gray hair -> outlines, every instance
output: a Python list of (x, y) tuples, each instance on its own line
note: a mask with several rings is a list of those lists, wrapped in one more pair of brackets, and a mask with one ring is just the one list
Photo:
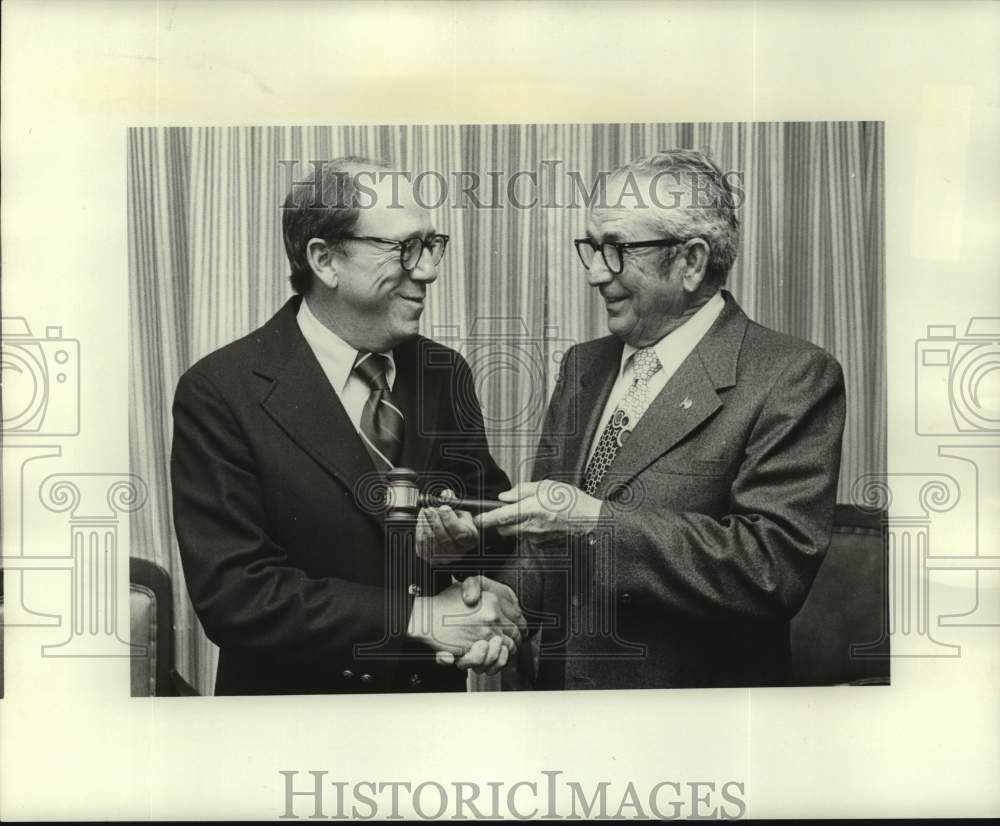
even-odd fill
[(653, 208), (656, 221), (665, 235), (681, 238), (701, 237), (710, 244), (710, 254), (706, 275), (710, 282), (717, 286), (723, 285), (734, 262), (739, 248), (740, 230), (737, 212), (737, 197), (742, 195), (707, 155), (693, 150), (673, 149), (655, 153), (630, 162), (616, 169), (613, 176), (624, 175), (647, 177), (656, 182), (663, 176), (669, 176), (679, 184), (683, 181), (689, 183), (691, 197), (689, 201), (668, 206), (658, 202)]

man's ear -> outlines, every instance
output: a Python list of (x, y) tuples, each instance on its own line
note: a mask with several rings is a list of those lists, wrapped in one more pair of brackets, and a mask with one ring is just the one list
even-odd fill
[(311, 238), (307, 244), (306, 251), (306, 256), (312, 271), (316, 278), (329, 288), (336, 288), (338, 281), (338, 256), (327, 242), (319, 238)]
[(678, 258), (683, 268), (683, 287), (688, 292), (693, 293), (699, 290), (705, 278), (710, 255), (710, 248), (707, 242), (700, 238), (693, 238), (686, 242)]

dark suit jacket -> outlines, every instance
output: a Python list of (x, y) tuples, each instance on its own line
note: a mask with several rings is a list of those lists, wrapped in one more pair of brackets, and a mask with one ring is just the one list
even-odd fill
[[(464, 673), (432, 664), (429, 648), (406, 642), (403, 634), (413, 599), (408, 589), (416, 576), (436, 590), (450, 582), (447, 570), (431, 574), (410, 556), (402, 567), (390, 562), (383, 512), (370, 500), (379, 477), (353, 425), (299, 329), (295, 318), (301, 299), (295, 296), (262, 328), (198, 361), (179, 381), (174, 404), (174, 437), (171, 461), (174, 519), (188, 589), (206, 633), (221, 649), (215, 691), (220, 694), (261, 694), (464, 690)], [(467, 496), (491, 498), (510, 484), (490, 456), (470, 369), (456, 352), (421, 337), (395, 349), (396, 379), (392, 395), (406, 416), (403, 464), (420, 472), (424, 481), (445, 482)], [(373, 656), (361, 656), (357, 646), (385, 643)], [(486, 552), (504, 554), (502, 545)]]
[[(834, 358), (818, 347), (751, 323), (729, 293), (724, 293), (726, 305), (717, 321), (654, 400), (614, 460), (596, 495), (604, 500), (601, 527), (580, 547), (532, 549), (529, 573), (520, 572), (523, 600), (544, 613), (538, 686), (542, 688), (623, 688), (776, 685), (786, 682), (789, 657), (789, 621), (803, 603), (830, 541), (846, 407), (842, 371)], [(533, 478), (555, 478), (581, 487), (586, 459), (620, 363), (622, 343), (611, 335), (570, 349), (549, 407)]]

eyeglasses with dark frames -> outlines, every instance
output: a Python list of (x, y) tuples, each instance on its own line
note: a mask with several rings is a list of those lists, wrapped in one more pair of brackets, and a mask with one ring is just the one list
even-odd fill
[(432, 264), (436, 266), (442, 259), (449, 239), (449, 235), (439, 234), (434, 234), (426, 238), (414, 237), (402, 240), (367, 236), (347, 236), (342, 239), (374, 243), (400, 249), (400, 265), (404, 271), (411, 272), (417, 268), (425, 249), (430, 252)]
[(574, 244), (580, 259), (584, 267), (589, 271), (595, 255), (599, 249), (605, 265), (611, 274), (618, 275), (623, 271), (625, 252), (632, 249), (676, 246), (690, 239), (678, 239), (666, 238), (654, 240), (626, 242), (606, 241), (599, 243), (590, 238), (574, 239)]

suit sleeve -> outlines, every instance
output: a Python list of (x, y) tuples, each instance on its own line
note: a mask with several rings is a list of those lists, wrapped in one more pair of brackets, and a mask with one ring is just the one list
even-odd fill
[[(322, 658), (351, 658), (354, 643), (378, 642), (390, 635), (387, 593), (384, 588), (333, 578), (314, 578), (288, 563), (286, 551), (268, 535), (263, 519), (265, 509), (254, 458), (234, 415), (209, 377), (191, 370), (180, 380), (173, 405), (174, 429), (171, 463), (174, 520), (183, 566), (191, 598), (208, 637), (220, 646), (259, 652), (268, 657), (292, 663), (315, 663)], [(400, 595), (399, 613), (404, 612), (403, 631), (412, 606), (412, 598)]]
[(612, 526), (616, 573), (613, 583), (620, 594), (628, 592), (634, 607), (655, 606), (696, 617), (790, 618), (799, 610), (830, 542), (845, 418), (845, 393), (841, 367), (829, 354), (813, 348), (797, 355), (776, 379), (751, 430), (743, 459), (732, 485), (730, 511), (719, 519), (703, 513), (672, 511), (640, 506), (632, 511), (607, 501), (601, 510)]
[[(512, 549), (510, 557), (497, 578), (514, 590), (524, 612), (529, 634), (539, 632), (543, 618), (543, 598), (545, 575), (544, 566), (538, 560), (539, 551), (526, 540), (518, 540)], [(556, 467), (561, 465), (565, 448), (559, 435), (558, 411), (564, 410), (563, 395), (568, 383), (567, 378), (576, 376), (576, 350), (572, 346), (565, 354), (555, 386), (547, 408), (530, 478), (536, 480), (550, 477)]]
[[(490, 451), (481, 404), (476, 391), (473, 374), (464, 359), (459, 356), (455, 362), (454, 390), (452, 400), (456, 425), (454, 438), (444, 438), (442, 449), (446, 464), (460, 480), (460, 485), (466, 497), (480, 499), (496, 499), (499, 493), (510, 489), (511, 485), (508, 477), (495, 461)], [(473, 567), (461, 562), (443, 567), (446, 572), (458, 578), (478, 572), (495, 579), (512, 553), (515, 544), (491, 529), (482, 539), (482, 556)]]

